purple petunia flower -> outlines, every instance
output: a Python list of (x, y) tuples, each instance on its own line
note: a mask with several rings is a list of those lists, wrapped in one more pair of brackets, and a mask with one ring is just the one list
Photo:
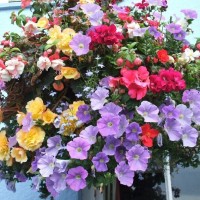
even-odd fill
[(37, 167), (39, 168), (40, 174), (44, 177), (48, 177), (53, 174), (53, 172), (55, 165), (55, 158), (54, 156), (46, 155), (48, 154), (44, 155), (39, 159), (37, 163)]
[(32, 117), (32, 114), (31, 113), (27, 113), (23, 120), (22, 121), (22, 130), (25, 132), (29, 132), (33, 125), (34, 125)]
[(122, 161), (125, 161), (126, 159), (126, 149), (122, 144), (120, 147), (119, 145), (116, 149), (115, 154), (115, 159), (118, 163)]
[(155, 6), (159, 6), (166, 7), (167, 5), (167, 1), (165, 0), (147, 0), (147, 4), (148, 3)]
[(54, 188), (54, 183), (49, 177), (47, 178), (46, 179), (46, 187), (47, 189), (53, 197), (56, 197), (58, 195), (58, 191), (57, 193), (56, 190)]
[(108, 170), (107, 165), (108, 164), (105, 164), (109, 162), (109, 158), (108, 157), (105, 153), (101, 152), (99, 152), (99, 154), (98, 152), (94, 158), (93, 156), (92, 162), (94, 165), (97, 172), (103, 172)]
[(179, 122), (177, 120), (173, 119), (167, 119), (165, 122), (164, 129), (167, 133), (169, 137), (170, 140), (173, 141), (179, 141), (181, 137), (181, 126)]
[(189, 125), (191, 124), (191, 120), (193, 115), (193, 112), (188, 108), (184, 105), (182, 104), (180, 104), (176, 106), (176, 109), (179, 113), (178, 117), (176, 119), (180, 124), (184, 126), (185, 125)]
[(116, 150), (116, 147), (120, 145), (120, 140), (115, 138), (112, 136), (108, 136), (106, 139), (106, 143), (103, 148), (102, 150), (104, 154), (105, 153), (107, 155), (114, 155)]
[(48, 148), (44, 151), (49, 155), (56, 156), (58, 152), (62, 147), (61, 142), (62, 141), (61, 136), (57, 135), (57, 136), (51, 137), (47, 140), (47, 144)]
[(96, 91), (92, 94), (90, 98), (91, 104), (91, 108), (94, 110), (98, 110), (102, 108), (103, 108), (103, 107), (107, 100), (106, 99), (109, 95), (109, 91), (106, 89), (102, 87), (98, 87)]
[(120, 119), (118, 133), (117, 131), (116, 135), (113, 136), (116, 138), (118, 138), (122, 136), (126, 129), (129, 123), (129, 122), (126, 117), (125, 115), (120, 115)]
[(41, 176), (35, 176), (33, 177), (32, 178), (32, 183), (31, 188), (37, 191), (39, 191), (40, 185), (42, 178)]
[(22, 173), (16, 172), (15, 171), (15, 175), (18, 180), (18, 181), (22, 182), (26, 182), (28, 178)]
[(128, 127), (126, 129), (126, 138), (131, 141), (138, 141), (139, 139), (139, 134), (142, 133), (142, 130), (138, 123), (134, 122), (133, 122), (131, 123), (130, 123)]
[(145, 122), (157, 122), (159, 121), (159, 117), (158, 115), (159, 111), (158, 107), (151, 103), (147, 101), (143, 101), (139, 107), (137, 108), (136, 109), (137, 113), (143, 117)]
[(123, 142), (123, 144), (127, 150), (129, 150), (134, 146), (139, 143), (137, 142), (132, 140), (132, 141), (125, 139)]
[(89, 18), (89, 20), (92, 26), (97, 26), (102, 24), (102, 19), (104, 15), (104, 12), (100, 10), (100, 11), (93, 13)]
[(81, 131), (79, 136), (84, 139), (91, 145), (96, 143), (96, 137), (98, 133), (98, 128), (95, 126), (89, 125), (91, 126), (86, 127), (85, 129)]
[(7, 190), (14, 192), (16, 192), (16, 181), (5, 180)]
[(99, 110), (99, 114), (100, 113), (102, 117), (108, 114), (118, 115), (122, 110), (122, 108), (121, 107), (117, 105), (112, 102), (111, 102), (107, 104), (103, 107), (103, 108)]
[(66, 176), (67, 176), (66, 172), (62, 173), (57, 173), (55, 172), (49, 177), (50, 179), (53, 183), (53, 187), (55, 191), (59, 193), (60, 192), (66, 189), (67, 188), (66, 181)]
[(196, 109), (192, 109), (193, 113), (193, 115), (192, 120), (195, 124), (200, 125), (200, 108), (194, 108)]
[(117, 134), (120, 120), (120, 117), (112, 114), (108, 114), (106, 115), (105, 115), (97, 121), (97, 127), (99, 131), (102, 136), (115, 135)]
[(167, 25), (166, 26), (167, 31), (173, 34), (178, 33), (182, 31), (181, 25), (175, 24), (176, 23), (172, 23)]
[(102, 78), (99, 83), (100, 86), (107, 88), (109, 88), (109, 84), (112, 77), (111, 76), (107, 76), (107, 77)]
[(91, 120), (91, 116), (89, 111), (90, 109), (91, 108), (87, 105), (82, 105), (78, 107), (78, 111), (77, 111), (76, 115), (80, 121), (84, 122), (82, 123), (87, 123)]
[(5, 87), (5, 83), (1, 78), (0, 80), (0, 90), (3, 90)]
[(66, 160), (56, 159), (55, 164), (54, 172), (61, 173), (66, 171), (68, 165), (71, 161), (70, 160)]
[(155, 39), (157, 39), (161, 37), (162, 36), (161, 32), (159, 32), (156, 28), (152, 26), (151, 28), (150, 26), (148, 30), (151, 35), (154, 36)]
[(126, 185), (130, 187), (133, 183), (134, 172), (130, 170), (130, 167), (123, 161), (124, 162), (120, 162), (115, 169), (115, 173), (118, 179), (122, 185)]
[(93, 15), (94, 13), (100, 11), (101, 9), (102, 8), (98, 5), (93, 3), (86, 3), (88, 4), (83, 4), (80, 6), (84, 13), (89, 16)]
[(66, 181), (70, 188), (75, 191), (80, 191), (78, 190), (82, 189), (86, 187), (86, 182), (85, 178), (86, 179), (88, 175), (88, 172), (81, 166), (80, 166), (73, 168), (69, 169), (69, 172), (68, 170)]
[(194, 109), (193, 108), (197, 109), (196, 108), (196, 107), (200, 108), (200, 92), (198, 90), (192, 89), (190, 90), (185, 90), (182, 97), (182, 101), (185, 103), (187, 103), (188, 102), (190, 106), (190, 108)]
[(68, 142), (68, 143), (66, 147), (66, 148), (69, 153), (71, 158), (79, 159), (82, 160), (87, 159), (88, 153), (89, 148), (90, 150), (90, 144), (84, 139), (80, 137), (76, 137), (78, 138), (74, 138), (73, 141)]
[(174, 38), (175, 39), (180, 41), (184, 40), (186, 36), (186, 32), (182, 30), (183, 31), (178, 32), (180, 33), (175, 33), (173, 34)]
[(166, 118), (172, 119), (176, 119), (179, 115), (179, 113), (173, 105), (169, 105), (167, 106), (163, 106), (161, 109), (161, 110), (165, 117)]
[(150, 154), (148, 150), (142, 146), (138, 144), (134, 146), (126, 153), (126, 157), (128, 161), (129, 167), (130, 165), (130, 170), (135, 171), (139, 170), (144, 171), (147, 169), (148, 159), (150, 158)]
[(145, 33), (148, 29), (149, 28), (140, 28), (138, 29), (134, 29), (133, 32), (133, 36), (138, 37), (143, 37)]
[(10, 137), (8, 138), (9, 144), (9, 148), (10, 148), (16, 145), (17, 144), (16, 135), (12, 137)]
[(76, 54), (78, 56), (84, 55), (88, 53), (89, 51), (89, 45), (91, 41), (91, 38), (89, 36), (83, 35), (80, 33), (79, 33), (75, 35), (69, 45), (73, 50)]
[(186, 126), (182, 128), (182, 136), (183, 146), (186, 147), (192, 147), (196, 146), (198, 135), (198, 131), (194, 128), (188, 125), (186, 125)]
[(189, 9), (185, 9), (181, 10), (182, 14), (183, 12), (185, 16), (187, 19), (196, 19), (198, 16), (197, 12), (195, 10)]

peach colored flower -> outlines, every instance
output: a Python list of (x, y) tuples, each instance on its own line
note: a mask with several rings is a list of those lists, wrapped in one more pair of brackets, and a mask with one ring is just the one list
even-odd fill
[(27, 161), (28, 159), (26, 153), (26, 151), (22, 148), (14, 147), (13, 149), (12, 147), (11, 154), (12, 158), (15, 158), (15, 161), (18, 162), (23, 163)]
[(8, 142), (6, 135), (6, 131), (1, 131), (0, 134), (0, 161), (8, 160), (10, 156), (10, 150)]

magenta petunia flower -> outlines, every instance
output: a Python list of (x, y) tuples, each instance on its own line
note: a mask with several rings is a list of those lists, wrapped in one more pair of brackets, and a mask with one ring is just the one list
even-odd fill
[(120, 117), (118, 115), (108, 114), (106, 115), (105, 115), (97, 121), (97, 127), (101, 135), (105, 137), (106, 136), (112, 135), (116, 135), (118, 131), (119, 127)]
[(126, 153), (126, 157), (128, 161), (129, 167), (130, 165), (130, 170), (135, 171), (139, 170), (144, 171), (147, 169), (148, 159), (150, 158), (150, 154), (148, 150), (144, 147), (138, 144), (134, 146)]
[(129, 164), (128, 166), (124, 161), (123, 161), (119, 163), (115, 169), (115, 173), (118, 179), (122, 185), (132, 186), (133, 182), (134, 172), (130, 170)]
[(66, 182), (70, 188), (71, 189), (75, 191), (80, 191), (78, 190), (82, 189), (86, 187), (86, 182), (85, 178), (86, 179), (88, 175), (88, 172), (81, 166), (80, 166), (73, 168), (69, 169), (68, 174), (67, 172)]
[(78, 56), (84, 55), (88, 53), (89, 51), (89, 45), (91, 41), (91, 38), (89, 36), (83, 35), (80, 33), (79, 33), (75, 35), (70, 43), (70, 45), (69, 45), (73, 50), (76, 54)]
[(108, 157), (105, 153), (101, 152), (99, 152), (99, 154), (98, 152), (94, 158), (93, 156), (92, 162), (94, 165), (97, 172), (103, 172), (108, 170), (107, 165), (108, 164), (105, 164), (109, 162), (109, 158)]
[(66, 147), (66, 148), (69, 153), (71, 158), (79, 159), (82, 160), (87, 159), (88, 153), (89, 148), (90, 150), (90, 144), (84, 139), (80, 137), (76, 137), (78, 138), (74, 138), (73, 141), (68, 142), (68, 143)]
[(137, 113), (143, 117), (145, 122), (157, 122), (159, 121), (159, 117), (158, 115), (159, 111), (158, 107), (151, 103), (147, 101), (143, 101), (140, 106), (136, 108)]

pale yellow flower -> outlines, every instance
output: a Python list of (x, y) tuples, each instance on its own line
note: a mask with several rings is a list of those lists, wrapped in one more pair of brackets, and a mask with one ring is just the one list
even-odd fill
[(6, 162), (6, 166), (10, 166), (9, 167), (13, 165), (13, 159), (10, 155), (10, 157)]
[(67, 79), (78, 79), (80, 76), (80, 74), (76, 68), (70, 67), (61, 67), (61, 70), (60, 71), (62, 76), (66, 78)]
[(0, 161), (8, 160), (10, 156), (10, 150), (8, 142), (6, 135), (6, 131), (1, 131), (0, 134)]
[(15, 161), (18, 162), (23, 163), (27, 161), (28, 159), (26, 153), (26, 152), (23, 148), (19, 148), (16, 147), (12, 148), (11, 153), (12, 158), (15, 158)]
[(70, 111), (72, 115), (72, 116), (76, 116), (76, 114), (78, 110), (79, 106), (83, 105), (86, 103), (83, 101), (74, 101), (72, 105), (71, 103), (69, 106)]
[(44, 104), (42, 99), (38, 97), (36, 97), (35, 100), (32, 100), (27, 103), (26, 108), (27, 112), (31, 113), (32, 114), (32, 118), (35, 120), (41, 119), (42, 117), (43, 112), (46, 110), (46, 106)]
[(41, 147), (42, 143), (43, 142), (45, 137), (45, 133), (40, 127), (34, 126), (30, 129), (30, 131), (29, 132), (25, 132), (22, 130), (18, 131), (16, 135), (17, 142), (18, 142), (20, 146), (24, 148), (25, 150), (34, 151)]
[(47, 44), (50, 44), (56, 41), (56, 40), (60, 40), (62, 36), (61, 31), (61, 27), (57, 25), (54, 25), (54, 27), (49, 29), (49, 33), (48, 33), (50, 38), (47, 42)]
[(22, 124), (22, 122), (25, 116), (26, 116), (25, 113), (21, 112), (18, 112), (17, 117), (17, 121), (20, 127)]
[(95, 3), (95, 0), (79, 0), (79, 2), (77, 3), (84, 4), (91, 3)]
[(47, 28), (49, 24), (49, 21), (46, 17), (42, 17), (38, 20), (37, 25), (38, 27), (43, 28)]
[(49, 109), (48, 109), (43, 113), (42, 118), (43, 122), (44, 120), (44, 124), (48, 124), (53, 123), (54, 120), (57, 115), (54, 113)]

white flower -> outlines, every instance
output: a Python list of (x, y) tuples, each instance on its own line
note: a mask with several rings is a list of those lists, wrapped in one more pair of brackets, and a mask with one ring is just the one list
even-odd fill
[(51, 62), (49, 58), (47, 57), (41, 56), (38, 61), (37, 63), (37, 67), (41, 69), (42, 70), (46, 69), (44, 70), (48, 71), (49, 67), (51, 67)]
[(28, 21), (24, 27), (24, 31), (25, 35), (30, 35), (38, 31), (37, 23), (36, 23), (32, 21)]
[(134, 30), (139, 29), (140, 29), (140, 25), (138, 23), (132, 22), (133, 23), (129, 23), (127, 26), (129, 37), (129, 38), (133, 38), (134, 34), (133, 35), (134, 31)]
[(5, 82), (7, 82), (11, 80), (11, 76), (6, 69), (0, 69), (0, 78)]
[(61, 67), (65, 66), (64, 62), (62, 61), (64, 60), (58, 59), (54, 59), (56, 60), (52, 60), (51, 63), (51, 67), (55, 70), (59, 71)]
[(194, 52), (192, 49), (186, 48), (184, 52), (181, 57), (188, 63), (195, 60), (195, 58), (196, 58), (200, 57), (200, 52), (197, 50)]
[(12, 59), (5, 62), (5, 63), (6, 68), (4, 69), (8, 71), (6, 72), (2, 72), (5, 74), (3, 75), (7, 75), (10, 74), (8, 75), (12, 77), (10, 78), (18, 78), (20, 74), (21, 75), (22, 74), (24, 70), (24, 66), (25, 66), (23, 62), (18, 60), (17, 58), (12, 58)]
[(179, 20), (175, 23), (181, 26), (183, 30), (186, 30), (188, 26), (188, 23), (186, 19), (177, 19)]

